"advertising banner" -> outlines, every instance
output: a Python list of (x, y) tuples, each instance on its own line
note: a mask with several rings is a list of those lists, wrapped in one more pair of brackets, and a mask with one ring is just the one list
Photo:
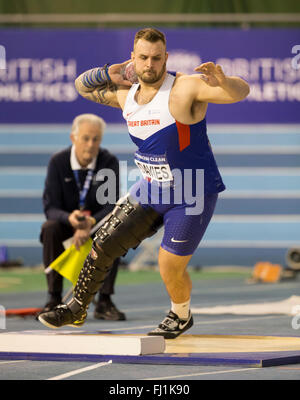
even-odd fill
[[(1, 29), (0, 34), (0, 123), (70, 123), (75, 116), (81, 113), (90, 112), (99, 114), (109, 123), (124, 123), (120, 110), (93, 103), (80, 97), (75, 90), (74, 81), (79, 74), (93, 67), (122, 62), (130, 58), (136, 29), (107, 29), (103, 30), (69, 29)], [(211, 123), (300, 123), (300, 29), (162, 29), (167, 38), (167, 48), (169, 55), (167, 68), (172, 71), (192, 73), (194, 68), (203, 62), (212, 61), (222, 65), (226, 74), (239, 76), (247, 80), (251, 87), (250, 95), (243, 102), (233, 105), (209, 105), (207, 119)]]

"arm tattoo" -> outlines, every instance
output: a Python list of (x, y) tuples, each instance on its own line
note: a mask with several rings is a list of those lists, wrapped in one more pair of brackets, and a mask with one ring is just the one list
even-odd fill
[(117, 86), (113, 85), (110, 85), (103, 87), (104, 86), (96, 88), (92, 93), (92, 99), (93, 101), (101, 104), (108, 105), (112, 102), (111, 101), (107, 96), (108, 95), (109, 97), (109, 93), (113, 93), (116, 92)]
[(98, 88), (92, 92), (93, 101), (106, 105), (108, 105), (110, 102), (106, 97), (107, 92), (109, 91), (107, 87), (103, 88)]

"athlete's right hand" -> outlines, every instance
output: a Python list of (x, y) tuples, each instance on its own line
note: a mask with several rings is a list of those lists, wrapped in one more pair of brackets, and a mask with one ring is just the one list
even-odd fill
[(124, 78), (123, 74), (126, 67), (131, 61), (132, 60), (128, 60), (124, 62), (119, 64), (114, 64), (110, 66), (109, 65), (108, 72), (111, 80), (115, 85), (120, 86), (124, 86), (131, 87), (132, 83), (128, 80), (124, 79)]

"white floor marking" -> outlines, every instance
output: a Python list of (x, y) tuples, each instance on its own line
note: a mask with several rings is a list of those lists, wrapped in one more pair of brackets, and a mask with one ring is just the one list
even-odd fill
[(135, 326), (131, 327), (129, 326), (122, 328), (111, 328), (113, 329), (108, 328), (109, 333), (110, 332), (117, 331), (129, 331), (133, 330), (148, 329), (152, 329), (152, 328), (157, 326), (158, 324), (156, 325), (151, 325), (139, 326)]
[(0, 365), (3, 364), (16, 363), (25, 362), (29, 360), (13, 360), (11, 361), (0, 361)]
[(69, 377), (75, 375), (88, 371), (104, 366), (106, 366), (112, 363), (112, 360), (109, 360), (111, 361), (94, 364), (90, 366), (74, 370), (67, 373), (62, 374), (51, 378), (46, 379), (48, 380), (61, 380)]
[[(262, 315), (264, 316), (245, 318), (240, 318), (224, 319), (210, 320), (194, 322), (194, 326), (203, 325), (231, 323), (234, 322), (244, 322), (263, 319), (285, 318), (288, 316), (284, 315), (283, 316), (279, 315)], [(129, 326), (122, 328), (117, 328), (107, 329), (111, 332), (116, 331), (127, 331), (145, 329), (150, 329), (156, 326), (157, 325), (147, 325), (143, 326)]]
[(199, 376), (204, 375), (217, 374), (221, 374), (235, 372), (254, 371), (258, 369), (256, 368), (246, 368), (242, 369), (235, 369), (231, 370), (215, 371), (199, 373), (188, 374), (169, 376), (161, 377), (147, 378), (143, 378), (143, 380), (159, 380), (170, 379), (186, 377)]
[[(168, 305), (162, 305), (164, 306), (145, 307), (133, 308), (127, 307), (129, 308), (124, 308), (123, 312), (131, 312), (129, 313), (138, 312), (142, 312), (158, 310), (164, 310), (162, 311), (168, 313)], [(200, 303), (196, 303), (191, 306), (194, 308), (207, 307), (211, 307), (220, 305), (220, 302), (213, 303), (208, 301), (207, 302), (203, 301)], [(282, 297), (278, 298), (279, 297), (274, 297), (272, 298), (268, 298), (268, 302), (273, 301), (279, 301), (283, 300)], [(204, 289), (195, 289), (192, 294), (205, 294), (203, 290)], [(222, 305), (233, 305), (235, 304), (231, 301), (222, 301)], [(255, 298), (257, 303), (261, 302), (265, 302), (267, 300), (264, 298)], [(230, 290), (227, 290), (232, 292), (232, 288), (227, 288)], [(244, 300), (245, 305), (248, 301), (249, 300)], [(242, 304), (242, 300), (241, 301), (237, 304)], [(221, 290), (224, 291), (224, 289)]]
[(242, 322), (256, 320), (264, 319), (285, 318), (288, 316), (284, 315), (285, 316), (277, 315), (263, 315), (263, 316), (248, 318), (240, 318), (226, 319), (222, 319), (210, 321), (201, 321), (194, 323), (194, 325), (213, 324), (223, 323)]

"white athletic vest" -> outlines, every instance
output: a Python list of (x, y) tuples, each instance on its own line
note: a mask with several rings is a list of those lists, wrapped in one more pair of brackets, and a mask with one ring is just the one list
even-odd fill
[(174, 119), (169, 110), (169, 97), (175, 78), (172, 74), (167, 73), (164, 82), (154, 97), (148, 104), (138, 105), (134, 98), (140, 84), (134, 84), (130, 89), (127, 96), (123, 112), (123, 116), (126, 121), (132, 141), (137, 145), (138, 149), (135, 153), (135, 162), (142, 174), (145, 181), (152, 184), (158, 183), (164, 185), (172, 184), (179, 185), (178, 180), (173, 182), (176, 177), (173, 172), (181, 170), (182, 183), (187, 180), (185, 174), (189, 169), (193, 175), (192, 181), (194, 185), (197, 180), (197, 170), (204, 170), (205, 180), (205, 193), (216, 193), (225, 189), (215, 161), (207, 135), (205, 119), (195, 124), (189, 125), (182, 124)]
[(134, 98), (137, 90), (139, 88), (139, 84), (134, 84), (130, 89), (127, 96), (123, 112), (123, 116), (127, 123), (128, 129), (130, 134), (138, 139), (145, 140), (153, 134), (162, 129), (176, 122), (169, 111), (169, 95), (175, 79), (176, 78), (168, 73), (162, 85), (154, 97), (149, 103), (142, 105), (137, 104)]

